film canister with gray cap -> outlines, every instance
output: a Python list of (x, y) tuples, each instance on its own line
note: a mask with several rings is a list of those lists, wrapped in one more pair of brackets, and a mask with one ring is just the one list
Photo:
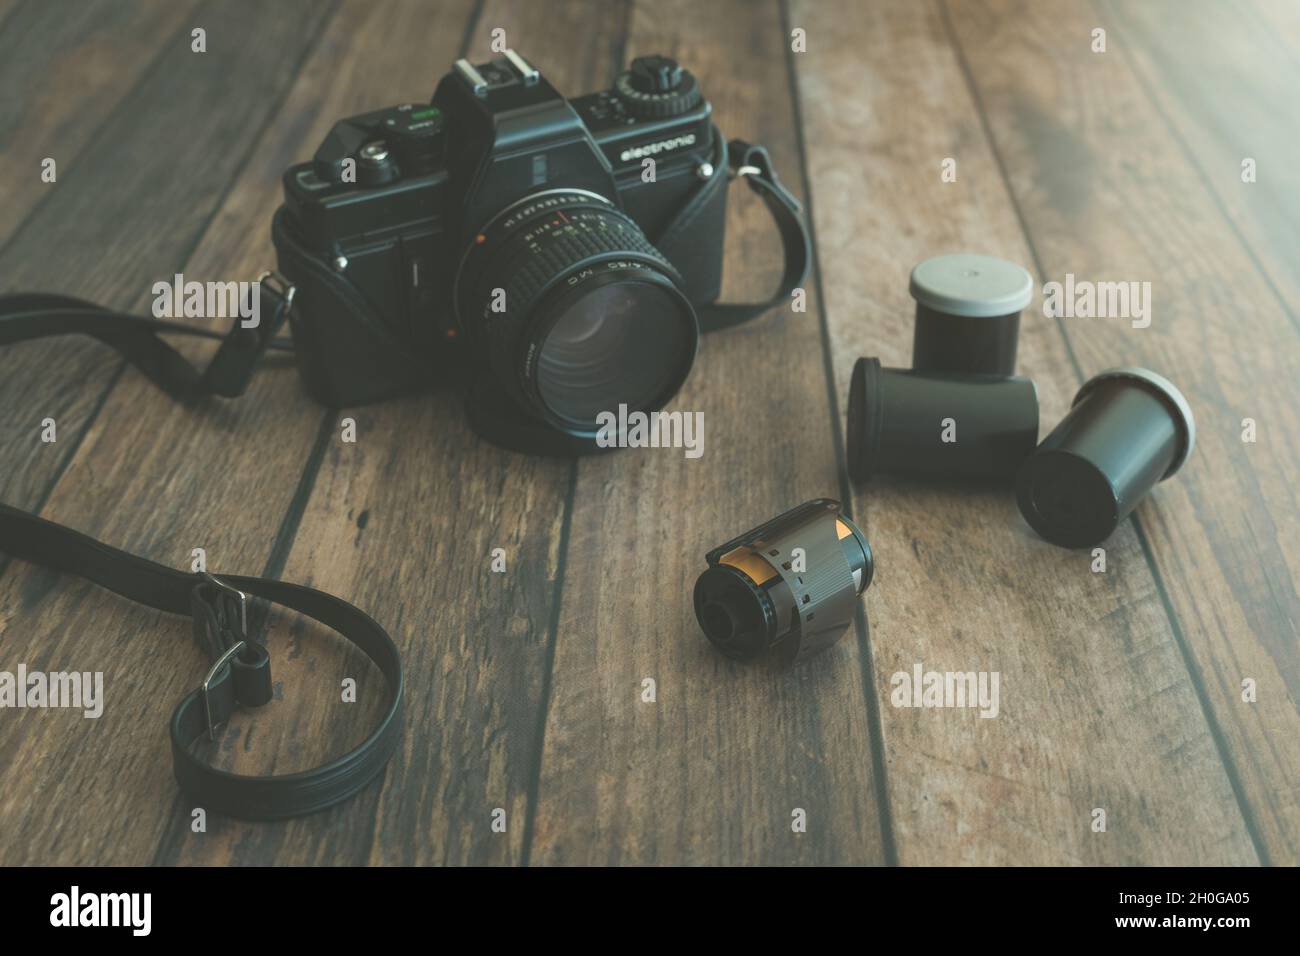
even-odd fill
[(855, 481), (865, 481), (879, 474), (926, 478), (1010, 481), (1037, 443), (1039, 419), (1037, 391), (1031, 379), (1013, 376), (969, 375), (881, 367), (879, 359), (871, 357), (858, 359), (851, 377), (847, 419), (848, 468)]
[(1157, 483), (1173, 475), (1189, 457), (1196, 436), (1193, 416), (1186, 399), (1172, 383), (1148, 369), (1123, 368), (1104, 371), (1086, 382), (1075, 396), (1071, 410), (1024, 463), (1016, 479), (1019, 509), (1033, 529), (1046, 540), (1064, 547), (1089, 547), (1104, 541)]
[(995, 257), (965, 253), (932, 257), (913, 268), (908, 286), (916, 304), (912, 368), (917, 370), (1010, 376), (1015, 371), (1020, 313), (1033, 299), (1033, 279), (1020, 265)]

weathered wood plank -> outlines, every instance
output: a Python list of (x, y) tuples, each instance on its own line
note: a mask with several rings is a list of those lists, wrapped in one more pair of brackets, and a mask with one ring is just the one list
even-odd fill
[[(1152, 281), (1154, 313), (1150, 328), (1132, 329), (1130, 323), (1091, 319), (1065, 320), (1071, 346), (1085, 371), (1135, 363), (1155, 368), (1180, 385), (1199, 419), (1196, 453), (1178, 477), (1160, 488), (1137, 516), (1172, 619), (1239, 791), (1263, 857), (1275, 864), (1300, 861), (1300, 655), (1296, 541), (1300, 538), (1300, 517), (1294, 481), (1300, 445), (1297, 385), (1300, 375), (1295, 325), (1259, 266), (1242, 245), (1189, 157), (1140, 86), (1127, 56), (1091, 53), (1086, 39), (1097, 18), (1074, 4), (993, 6), (1000, 27), (990, 32), (975, 5), (954, 10), (954, 20), (1015, 194), (1046, 275)], [(1258, 421), (1259, 441), (1243, 443), (1243, 418)], [(1242, 702), (1245, 679), (1258, 683), (1258, 703)], [(1061, 149), (1062, 142), (1082, 144), (1078, 152)], [(1254, 129), (1251, 112), (1242, 121)]]
[[(1300, 155), (1300, 126), (1294, 121), (1296, 92), (1300, 89), (1300, 7), (1291, 2), (1260, 2), (1180, 4), (1159, 0), (1143, 4), (1100, 3), (1098, 23), (1108, 26), (1112, 52), (1134, 72), (1159, 114), (1224, 216), (1224, 241), (1235, 231), (1281, 298), (1282, 307), (1296, 322), (1300, 293), (1300, 192), (1297, 188), (1296, 157)], [(1243, 161), (1254, 161), (1254, 182), (1243, 182)]]
[[(71, 182), (95, 176), (85, 170), (99, 160), (90, 144), (124, 99), (159, 57), (165, 43), (175, 38), (179, 24), (195, 9), (195, 4), (81, 4), (72, 9), (36, 2), (14, 5), (0, 27), (0, 165), (0, 290), (22, 288), (20, 260), (45, 260), (50, 271), (36, 280), (48, 288), (60, 288), (54, 275), (71, 276), (75, 270), (67, 255), (51, 241), (49, 221), (40, 226), (42, 237), (21, 240), (29, 249), (14, 250), (9, 243), (35, 207), (59, 191), (71, 191), (85, 202), (89, 192)], [(43, 417), (53, 417), (67, 438), (80, 431), (117, 365), (101, 348), (80, 351), (72, 380), (86, 381), (87, 389), (66, 398), (48, 386), (36, 392), (40, 407), (29, 412), (15, 401), (0, 427), (0, 442), (8, 466), (0, 470), (0, 500), (33, 508), (39, 503), (75, 443), (42, 446), (36, 440)], [(38, 346), (25, 346), (0, 354), (0, 380), (12, 381), (24, 361), (33, 381), (52, 373)], [(41, 159), (55, 158), (58, 183), (41, 182)], [(30, 383), (12, 388), (14, 395), (31, 393)]]
[[(176, 406), (129, 370), (104, 394), (120, 363), (103, 347), (67, 340), (0, 352), (0, 496), (123, 546), (180, 567), (202, 545), (214, 570), (275, 573), (348, 597), (386, 623), (402, 647), (408, 675), (407, 741), (381, 782), (344, 807), (287, 825), (248, 825), (212, 817), (198, 835), (170, 776), (164, 721), (206, 667), (181, 620), (152, 614), (84, 584), (15, 563), (0, 578), (0, 667), (105, 670), (110, 708), (97, 722), (62, 712), (9, 712), (0, 726), (0, 863), (543, 863), (872, 862), (937, 863), (1229, 863), (1298, 861), (1295, 575), (1295, 389), (1293, 196), (1272, 176), (1295, 133), (1259, 125), (1290, 106), (1285, 32), (1248, 42), (1295, 15), (1282, 6), (1251, 7), (1238, 29), (1215, 8), (1169, 14), (1014, 3), (857, 8), (796, 0), (783, 19), (779, 4), (583, 4), (350, 2), (339, 8), (209, 4), (193, 20), (209, 30), (209, 61), (190, 59), (187, 34), (148, 4), (80, 7), (67, 19), (0, 0), (0, 71), (54, 95), (22, 101), (23, 148), (8, 145), (9, 85), (0, 104), (0, 172), (46, 141), (77, 157), (52, 192), (34, 195), (3, 176), (0, 288), (55, 288), (138, 309), (157, 277), (249, 278), (273, 261), (267, 229), (284, 165), (306, 157), (335, 118), (384, 103), (424, 98), (468, 38), (475, 59), (496, 26), (570, 95), (605, 85), (628, 53), (675, 52), (700, 76), (724, 132), (769, 144), (787, 184), (799, 189), (801, 112), (824, 289), (810, 278), (810, 308), (708, 338), (676, 408), (706, 411), (706, 457), (632, 450), (574, 465), (504, 454), (472, 436), (455, 397), (444, 393), (356, 411), (358, 444), (339, 443), (336, 416), (309, 402), (290, 367), (263, 370), (244, 400), (194, 411)], [(795, 502), (842, 487), (835, 443), (851, 361), (864, 353), (906, 365), (912, 331), (906, 272), (920, 258), (959, 247), (1005, 255), (1049, 277), (1152, 279), (1157, 316), (1147, 331), (1077, 319), (1060, 328), (1033, 305), (1022, 328), (1021, 367), (1039, 382), (1044, 432), (1062, 415), (1080, 377), (1110, 364), (1152, 364), (1187, 389), (1202, 428), (1193, 462), (1107, 544), (1109, 572), (1034, 539), (1005, 494), (881, 483), (855, 494), (854, 510), (875, 545), (880, 570), (869, 595), (872, 662), (861, 635), (793, 674), (750, 670), (718, 660), (699, 633), (688, 600), (706, 548)], [(288, 772), (336, 755), (368, 729), (380, 679), (337, 641), (289, 615), (273, 616), (268, 634), (282, 700), (232, 722), (213, 759), (240, 772)], [(1000, 718), (891, 708), (889, 676), (920, 661), (926, 668), (1000, 671)], [(767, 290), (776, 253), (764, 215), (743, 188), (732, 195), (728, 292), (733, 299)], [(1242, 138), (1258, 144), (1263, 189), (1235, 200)], [(882, 714), (888, 807), (877, 806), (870, 724)], [(825, 305), (837, 408), (828, 407), (818, 310)], [(1099, 63), (1086, 49), (1093, 19), (1109, 28), (1112, 55)], [(68, 124), (80, 95), (100, 104), (97, 131)], [(47, 413), (59, 420), (59, 445), (38, 446), (36, 426)], [(85, 75), (37, 52), (54, 46), (90, 63)], [(341, 677), (360, 679), (361, 704), (337, 706)], [(787, 55), (790, 26), (809, 30), (809, 53)], [(1240, 445), (1239, 421), (1260, 420), (1260, 443)], [(15, 41), (8, 28), (21, 17), (44, 39)], [(1260, 703), (1240, 703), (1240, 679), (1259, 681)], [(940, 183), (939, 160), (958, 158), (958, 182)], [(809, 833), (790, 833), (792, 808), (809, 810)], [(508, 574), (488, 572), (493, 547), (507, 549)], [(1089, 832), (1095, 806), (1108, 809), (1108, 834)], [(640, 703), (643, 677), (657, 680), (658, 704)], [(507, 833), (489, 828), (496, 807), (507, 811)]]
[[(1109, 573), (1090, 574), (1090, 556), (1052, 548), (1031, 535), (1008, 492), (879, 481), (857, 490), (856, 512), (867, 517), (881, 568), (872, 589), (874, 689), (880, 700), (890, 803), (899, 860), (906, 864), (998, 864), (1247, 862), (1255, 857), (1135, 533), (1127, 527), (1108, 543)], [(934, 6), (901, 2), (880, 4), (871, 18), (850, 17), (842, 7), (802, 2), (792, 4), (792, 22), (808, 31), (809, 53), (795, 58), (810, 157), (814, 208), (842, 416), (852, 364), (860, 355), (878, 355), (886, 365), (910, 365), (913, 304), (906, 289), (910, 267), (933, 254), (968, 249), (1033, 264), (944, 25)], [(999, 716), (984, 720), (971, 711), (905, 709), (891, 705), (891, 676), (920, 664), (924, 670), (999, 673)], [(1078, 382), (1057, 328), (1030, 309), (1022, 325), (1019, 366), (1037, 381), (1045, 430), (1063, 414)], [(1100, 806), (1108, 814), (1108, 833), (1091, 833), (1092, 810)], [(957, 182), (941, 182), (941, 163), (956, 158)]]
[[(298, 57), (327, 8), (309, 10), (294, 28), (291, 16), (305, 8), (291, 5), (268, 22), (266, 32), (249, 31), (251, 3), (206, 5), (193, 15), (205, 24), (210, 40), (207, 54), (192, 53), (189, 34), (179, 30), (167, 35), (147, 86), (136, 90), (97, 135), (94, 149), (62, 176), (58, 184), (15, 232), (0, 256), (0, 286), (6, 291), (40, 289), (79, 295), (117, 308), (140, 309), (150, 304), (152, 282), (170, 275), (184, 262), (275, 103), (275, 97), (297, 69)], [(12, 346), (0, 353), (0, 379), (6, 390), (7, 413), (1, 430), (6, 466), (0, 474), (0, 499), (19, 507), (38, 507), (122, 364), (114, 352), (86, 338), (62, 338)], [(55, 418), (61, 438), (52, 445), (38, 441), (41, 420)], [(47, 189), (18, 168), (10, 172), (5, 158), (5, 179), (29, 183), (34, 190)]]
[[(546, 863), (868, 863), (884, 861), (859, 645), (852, 635), (815, 663), (794, 672), (730, 664), (713, 651), (694, 620), (690, 595), (707, 549), (807, 498), (838, 495), (839, 482), (815, 299), (804, 315), (781, 309), (746, 328), (705, 339), (691, 379), (670, 407), (705, 413), (704, 457), (687, 461), (680, 449), (631, 450), (580, 462), (555, 657), (531, 860)], [(799, 188), (800, 158), (779, 4), (637, 4), (628, 56), (660, 51), (676, 57), (698, 76), (724, 134), (768, 145), (787, 185)], [(756, 297), (771, 289), (779, 254), (765, 214), (745, 189), (734, 189), (730, 205), (727, 298)], [(792, 811), (807, 810), (807, 833), (792, 833)], [(645, 678), (657, 682), (657, 703), (641, 702)]]
[[(196, 838), (178, 826), (179, 851), (169, 847), (166, 858), (185, 862), (471, 864), (518, 862), (523, 858), (524, 823), (536, 764), (541, 700), (560, 564), (560, 544), (572, 464), (513, 455), (481, 441), (468, 429), (459, 397), (443, 393), (357, 410), (358, 441), (344, 446), (333, 432), (283, 574), (348, 597), (381, 617), (401, 647), (407, 676), (407, 734), (382, 783), (337, 810), (272, 828), (223, 822), (218, 833)], [(488, 59), (491, 32), (498, 28), (564, 92), (576, 95), (608, 83), (626, 29), (624, 8), (609, 4), (549, 5), (489, 2), (474, 21), (467, 56)], [(300, 659), (274, 658), (286, 683), (320, 690), (295, 708), (255, 717), (263, 754), (229, 753), (241, 771), (265, 766), (265, 754), (347, 732), (333, 704), (341, 676), (356, 674), (351, 661), (303, 639)], [(448, 30), (436, 51), (391, 53), (431, 84), (457, 55), (463, 27)], [(396, 35), (420, 36), (429, 12), (416, 10), (388, 28)], [(506, 551), (507, 573), (491, 573), (491, 551), (498, 546)], [(492, 832), (494, 809), (506, 810), (506, 833)], [(396, 92), (388, 87), (375, 102), (388, 102)], [(352, 731), (363, 716), (346, 713)], [(382, 45), (378, 28), (366, 45)]]
[[(188, 41), (161, 54), (154, 81), (137, 89), (99, 137), (100, 148), (33, 214), (0, 260), (7, 286), (58, 288), (121, 306), (142, 306), (153, 280), (181, 269), (245, 157), (289, 87), (332, 8), (304, 1), (260, 8), (248, 3), (214, 3), (198, 15), (208, 32), (208, 53), (192, 54)], [(4, 663), (39, 668), (103, 671), (107, 701), (102, 718), (88, 721), (64, 712), (10, 712), (0, 726), (0, 749), (11, 781), (0, 798), (0, 858), (6, 863), (141, 863), (150, 861), (177, 798), (165, 728), (172, 706), (196, 683), (207, 666), (187, 639), (189, 624), (127, 603), (77, 580), (15, 561), (0, 581)], [(186, 564), (192, 547), (207, 547), (214, 568), (243, 564), (255, 541), (267, 549), (292, 493), (302, 457), (283, 463), (264, 452), (269, 447), (291, 450), (293, 441), (281, 433), (275, 445), (259, 444), (255, 423), (279, 422), (292, 390), (274, 404), (258, 402), (268, 388), (237, 405), (203, 410), (181, 408), (130, 371), (78, 445), (73, 415), (60, 419), (59, 449), (71, 448), (71, 461), (42, 511), (46, 516), (171, 565)], [(99, 344), (54, 340), (8, 349), (0, 361), (6, 413), (38, 422), (44, 414), (94, 407), (117, 360)], [(59, 469), (44, 461), (33, 428), (28, 447), (5, 447), (6, 463), (22, 474), (28, 495), (5, 493), (7, 501), (24, 506)], [(288, 382), (287, 371), (270, 382)]]
[(181, 26), (190, 23), (198, 2), (170, 2), (159, 0), (129, 3), (99, 2), (55, 3), (35, 1), (0, 7), (0, 167), (6, 171), (0, 182), (0, 246), (19, 228), (27, 214), (58, 186), (41, 180), (43, 159), (53, 158), (59, 183), (67, 180), (82, 159), (94, 163), (95, 136), (117, 107), (149, 71), (169, 41), (184, 42), (174, 35)]
[[(215, 268), (236, 248), (241, 272), (251, 272), (273, 258), (268, 231), (270, 212), (280, 200), (280, 174), (288, 164), (308, 157), (336, 120), (383, 104), (428, 98), (430, 57), (448, 61), (459, 54), (462, 35), (477, 5), (467, 0), (444, 9), (436, 30), (430, 30), (428, 10), (398, 1), (375, 4), (349, 3), (340, 10), (272, 126), (259, 157), (223, 207), (196, 259)], [(284, 687), (283, 699), (271, 708), (242, 714), (229, 726), (224, 747), (213, 759), (218, 766), (241, 773), (287, 772), (319, 764), (356, 744), (374, 723), (383, 688), (380, 676), (343, 642), (292, 614), (275, 614), (267, 634), (277, 681)], [(244, 401), (268, 408), (277, 418), (240, 426), (243, 437), (265, 451), (250, 457), (276, 476), (280, 493), (265, 507), (279, 522), (301, 473), (300, 498), (311, 488), (324, 450), (322, 426), (337, 440), (336, 417), (304, 396), (296, 376), (287, 370), (276, 378), (268, 375)], [(158, 849), (160, 863), (271, 862), (285, 846), (286, 828), (217, 819), (205, 834), (193, 834), (179, 813)], [(255, 512), (239, 524), (240, 557), (249, 556), (271, 574), (314, 583), (370, 609), (397, 636), (403, 616), (346, 588), (317, 580), (315, 570), (281, 572), (295, 527), (282, 527), (279, 543)], [(282, 859), (327, 863), (364, 862), (374, 827), (369, 823), (340, 827), (333, 812), (311, 818), (316, 832), (331, 835), (318, 857), (284, 852)], [(339, 670), (359, 681), (359, 705), (340, 706)], [(359, 536), (367, 515), (336, 516)], [(370, 435), (370, 410), (352, 413), (363, 436)], [(221, 446), (213, 442), (205, 455), (215, 461)], [(373, 798), (358, 798), (373, 812)]]

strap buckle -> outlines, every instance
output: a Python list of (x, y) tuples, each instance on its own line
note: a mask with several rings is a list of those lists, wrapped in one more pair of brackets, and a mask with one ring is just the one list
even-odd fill
[(232, 398), (243, 395), (248, 387), (257, 364), (288, 316), (296, 294), (296, 287), (280, 273), (267, 270), (258, 276), (257, 285), (263, 306), (269, 307), (270, 315), (261, 314), (259, 325), (246, 329), (237, 321), (224, 339), (201, 377), (202, 392)]
[(246, 645), (245, 641), (241, 640), (228, 648), (213, 664), (205, 676), (200, 688), (201, 695), (203, 700), (207, 731), (209, 740), (216, 740), (216, 721), (214, 717), (210, 693), (210, 688), (222, 669), (227, 666)]
[(248, 644), (247, 594), (207, 572), (200, 572), (200, 582), (191, 591), (191, 604), (196, 642), (214, 661), (200, 685), (209, 740), (216, 740), (216, 725), (210, 693), (211, 686), (223, 669), (229, 665)]
[(191, 609), (194, 622), (194, 636), (201, 649), (211, 658), (221, 657), (232, 645), (246, 641), (248, 632), (247, 595), (224, 581), (206, 572), (200, 572), (200, 581), (191, 591)]
[(296, 293), (296, 286), (286, 277), (277, 271), (268, 270), (258, 274), (257, 281), (259, 288), (268, 287), (270, 291), (282, 300), (285, 314), (291, 309)]

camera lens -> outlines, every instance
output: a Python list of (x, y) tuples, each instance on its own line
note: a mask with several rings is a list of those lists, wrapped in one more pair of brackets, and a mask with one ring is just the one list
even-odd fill
[(474, 237), (456, 281), (457, 310), (467, 334), (484, 350), (488, 364), (516, 400), (570, 435), (594, 434), (600, 412), (658, 410), (674, 395), (690, 371), (698, 341), (698, 326), (693, 308), (679, 287), (676, 271), (651, 245), (635, 222), (602, 197), (579, 190), (556, 190), (530, 196), (502, 212)]
[(549, 333), (543, 340), (537, 362), (537, 387), (542, 399), (553, 414), (579, 428), (605, 410), (615, 410), (621, 401), (631, 408), (656, 409), (678, 388), (682, 356), (694, 354), (683, 323), (663, 322), (679, 308), (677, 291), (646, 280), (613, 272), (588, 288), (579, 289), (575, 301), (561, 308)]

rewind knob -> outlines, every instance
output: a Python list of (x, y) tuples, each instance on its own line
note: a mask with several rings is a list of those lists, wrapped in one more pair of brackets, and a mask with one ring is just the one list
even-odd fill
[(634, 58), (628, 70), (619, 76), (615, 83), (615, 90), (631, 115), (643, 118), (666, 118), (681, 115), (696, 107), (703, 99), (701, 90), (694, 76), (670, 57), (653, 55)]

